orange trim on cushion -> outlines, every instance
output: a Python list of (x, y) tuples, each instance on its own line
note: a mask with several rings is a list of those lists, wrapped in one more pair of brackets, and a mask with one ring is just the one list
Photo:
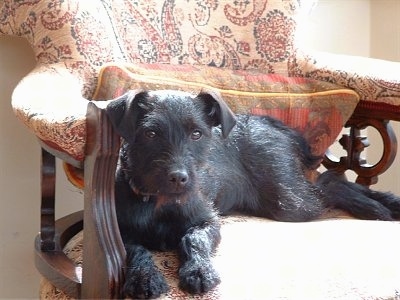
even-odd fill
[(75, 167), (65, 162), (63, 162), (63, 168), (66, 175), (69, 181), (76, 187), (80, 189), (83, 189), (84, 187), (84, 175), (83, 170)]
[[(250, 97), (274, 98), (283, 94), (289, 94), (293, 97), (300, 98), (308, 98), (311, 96), (325, 96), (341, 94), (343, 95), (346, 94), (353, 95), (359, 97), (357, 93), (351, 90), (345, 89), (305, 93), (276, 92), (253, 92), (233, 90), (232, 89), (216, 88), (212, 87), (209, 85), (201, 83), (187, 81), (183, 81), (178, 79), (168, 78), (158, 76), (131, 74), (130, 77), (135, 80), (142, 81), (155, 84), (156, 86), (159, 85), (188, 85), (199, 88), (199, 90), (210, 89), (218, 89), (221, 93), (225, 93), (239, 96)], [(163, 83), (159, 84), (162, 79)], [(125, 71), (129, 72), (128, 70)]]
[[(325, 96), (341, 94), (346, 95), (344, 94), (355, 96), (359, 101), (359, 95), (353, 90), (342, 88), (322, 91), (299, 93), (294, 93), (290, 91), (285, 91), (275, 92), (265, 91), (257, 92), (242, 90), (222, 88), (220, 87), (215, 87), (208, 84), (168, 77), (157, 75), (146, 75), (135, 73), (128, 67), (135, 65), (123, 64), (107, 64), (100, 70), (99, 77), (99, 83), (102, 82), (103, 75), (107, 68), (117, 68), (127, 73), (132, 80), (136, 80), (139, 82), (145, 82), (160, 86), (171, 85), (183, 85), (187, 86), (189, 85), (198, 88), (199, 90), (208, 89), (216, 89), (223, 93), (232, 94), (232, 95), (248, 97), (258, 97), (262, 96), (264, 98), (282, 96), (282, 94), (289, 94), (294, 97), (299, 98), (303, 98), (313, 96)], [(301, 77), (297, 78), (293, 78), (289, 81), (283, 81), (281, 77), (270, 73), (268, 79), (278, 79), (270, 82), (277, 82), (290, 84), (295, 83), (299, 84), (313, 82), (314, 80)], [(94, 94), (95, 99), (98, 94), (102, 84), (98, 84)], [(180, 67), (174, 66), (174, 70)], [(153, 68), (153, 72), (158, 70)], [(243, 70), (240, 74), (244, 74)], [(261, 80), (265, 80), (264, 76)]]

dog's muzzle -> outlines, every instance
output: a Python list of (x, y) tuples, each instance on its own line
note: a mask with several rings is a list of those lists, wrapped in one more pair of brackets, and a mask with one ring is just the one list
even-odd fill
[(181, 190), (186, 186), (189, 181), (189, 177), (188, 173), (184, 170), (178, 170), (174, 171), (171, 171), (168, 175), (169, 184), (171, 189), (177, 191)]

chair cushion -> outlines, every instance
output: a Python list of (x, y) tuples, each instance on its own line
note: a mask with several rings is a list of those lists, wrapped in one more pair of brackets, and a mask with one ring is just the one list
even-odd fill
[[(330, 211), (321, 220), (305, 223), (289, 223), (277, 222), (259, 218), (237, 216), (222, 218), (222, 241), (213, 259), (214, 265), (220, 274), (222, 282), (217, 288), (200, 297), (191, 297), (179, 289), (177, 276), (178, 264), (176, 253), (172, 252), (160, 253), (152, 253), (157, 265), (166, 278), (170, 286), (170, 291), (160, 299), (397, 299), (400, 291), (400, 269), (397, 262), (400, 244), (393, 241), (400, 232), (400, 222), (366, 221), (352, 219), (339, 211)], [(82, 234), (80, 233), (67, 246), (67, 254), (78, 263), (82, 263)], [(68, 299), (66, 295), (44, 280), (41, 289), (41, 299)]]
[(240, 114), (269, 115), (279, 119), (288, 125), (300, 131), (306, 138), (311, 145), (313, 154), (318, 155), (323, 155), (328, 147), (332, 144), (358, 103), (358, 96), (354, 91), (326, 82), (297, 77), (288, 77), (251, 70), (235, 70), (201, 66), (183, 65), (149, 64), (112, 64), (104, 67), (100, 72), (98, 86), (94, 98), (96, 100), (106, 100), (114, 98), (131, 89), (145, 89), (149, 90), (160, 89), (174, 89), (188, 91), (196, 94), (205, 89), (217, 89), (233, 111)]

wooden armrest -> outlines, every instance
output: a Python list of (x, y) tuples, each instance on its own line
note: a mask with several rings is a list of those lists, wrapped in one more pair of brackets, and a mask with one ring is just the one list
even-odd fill
[(123, 281), (123, 267), (125, 259), (125, 251), (119, 231), (114, 202), (114, 190), (115, 172), (120, 144), (120, 138), (114, 131), (104, 110), (99, 108), (93, 103), (89, 103), (87, 114), (87, 152), (85, 162), (84, 243), (83, 256), (84, 262), (82, 288), (82, 298), (121, 298), (120, 287)]

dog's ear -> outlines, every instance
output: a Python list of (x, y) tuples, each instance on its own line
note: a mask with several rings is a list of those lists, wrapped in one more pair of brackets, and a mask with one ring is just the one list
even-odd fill
[(135, 136), (136, 126), (139, 116), (142, 110), (138, 102), (142, 99), (145, 99), (148, 95), (146, 91), (138, 90), (132, 90), (127, 92), (121, 96), (112, 100), (106, 107), (106, 112), (117, 133), (127, 141), (133, 142)]
[(197, 99), (202, 101), (205, 105), (207, 115), (210, 119), (212, 126), (216, 126), (221, 125), (223, 139), (224, 137), (225, 139), (236, 124), (236, 119), (234, 114), (222, 98), (219, 93), (213, 91), (207, 90), (209, 91), (202, 91), (197, 97)]

